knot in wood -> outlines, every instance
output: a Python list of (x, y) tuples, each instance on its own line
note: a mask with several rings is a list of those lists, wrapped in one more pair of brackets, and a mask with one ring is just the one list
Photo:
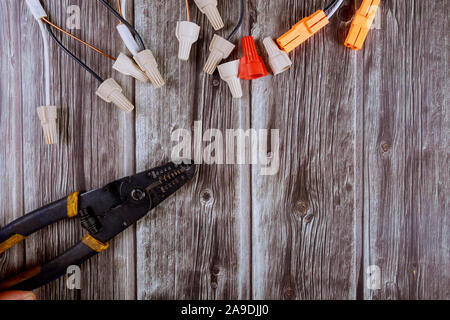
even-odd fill
[(212, 190), (208, 189), (204, 189), (200, 194), (200, 199), (201, 203), (205, 205), (209, 205), (213, 203), (214, 200)]

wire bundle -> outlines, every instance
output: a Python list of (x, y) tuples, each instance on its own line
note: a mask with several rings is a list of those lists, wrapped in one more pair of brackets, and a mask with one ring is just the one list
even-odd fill
[[(96, 52), (101, 54), (111, 60), (116, 62), (116, 58), (115, 58), (92, 45), (82, 40), (68, 32), (64, 30), (60, 27), (50, 21), (44, 16), (41, 20), (40, 27), (43, 23), (47, 25), (47, 30), (50, 36), (56, 43), (67, 55), (81, 66), (99, 82), (103, 83), (104, 81), (100, 76), (77, 57), (73, 52), (63, 45), (53, 32), (52, 29), (53, 28), (65, 34), (84, 45), (88, 47)], [(124, 17), (113, 8), (104, 0), (98, 0), (111, 12), (120, 20), (120, 22), (127, 26), (135, 36), (140, 45), (141, 49), (145, 51), (145, 46), (143, 41), (141, 37), (137, 31), (131, 25)], [(120, 12), (124, 12), (126, 7), (126, 1), (120, 2), (122, 1), (118, 0), (119, 4)]]
[[(51, 101), (50, 86), (50, 70), (49, 37), (53, 40), (65, 53), (101, 83), (96, 93), (99, 97), (108, 102), (112, 102), (125, 111), (130, 112), (134, 107), (122, 93), (122, 88), (111, 78), (105, 80), (87, 65), (60, 41), (53, 31), (55, 29), (114, 62), (113, 69), (144, 82), (151, 81), (156, 88), (165, 84), (153, 54), (145, 45), (143, 40), (139, 33), (126, 19), (127, 0), (117, 0), (117, 11), (106, 0), (98, 0), (108, 11), (118, 19), (120, 23), (117, 27), (119, 34), (131, 54), (132, 58), (122, 53), (116, 57), (104, 52), (93, 45), (77, 37), (50, 21), (39, 0), (26, 0), (29, 7), (38, 22), (44, 43), (45, 93), (46, 103), (48, 107)], [(240, 14), (236, 25), (226, 38), (215, 34), (209, 47), (210, 53), (203, 69), (205, 73), (212, 74), (218, 66), (221, 78), (227, 82), (232, 92), (234, 97), (242, 97), (242, 90), (239, 79), (255, 79), (268, 74), (262, 58), (258, 54), (253, 38), (248, 36), (243, 39), (244, 58), (219, 65), (221, 61), (228, 58), (236, 46), (231, 42), (242, 26), (245, 14), (245, 0), (238, 0), (240, 5)], [(280, 73), (290, 68), (292, 63), (287, 54), (327, 25), (342, 4), (344, 0), (333, 0), (328, 6), (303, 19), (297, 23), (287, 32), (275, 41), (268, 37), (263, 42), (269, 57), (269, 63), (275, 75)], [(191, 14), (189, 0), (185, 0), (186, 12), (186, 21), (177, 21), (176, 36), (180, 43), (178, 56), (180, 60), (188, 60), (192, 46), (199, 38), (200, 26), (191, 21)], [(200, 11), (207, 16), (216, 31), (224, 27), (223, 22), (217, 7), (217, 0), (194, 0)], [(364, 0), (360, 15), (368, 21), (373, 19), (379, 0), (372, 0), (370, 6), (363, 4), (369, 0)], [(367, 30), (357, 24), (353, 28), (354, 35), (359, 29), (364, 29), (361, 38), (357, 35), (350, 38), (345, 44), (353, 48), (358, 48), (364, 40)], [(38, 112), (43, 125), (55, 118), (54, 110), (46, 109)]]

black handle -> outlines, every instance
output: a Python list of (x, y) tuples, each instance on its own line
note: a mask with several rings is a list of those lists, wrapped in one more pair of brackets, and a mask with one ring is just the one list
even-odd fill
[(79, 265), (99, 252), (94, 250), (81, 241), (79, 243), (53, 260), (41, 266), (35, 267), (4, 281), (0, 282), (0, 291), (11, 290), (23, 290), (30, 291), (40, 287), (62, 276), (67, 272), (67, 268), (72, 265)]
[(74, 193), (68, 197), (60, 200), (38, 209), (12, 222), (0, 230), (0, 254), (22, 240), (26, 237), (43, 228), (65, 218), (71, 217), (70, 211), (68, 214), (68, 201), (70, 208), (70, 204), (75, 204), (75, 210), (76, 210), (78, 199), (78, 193)]

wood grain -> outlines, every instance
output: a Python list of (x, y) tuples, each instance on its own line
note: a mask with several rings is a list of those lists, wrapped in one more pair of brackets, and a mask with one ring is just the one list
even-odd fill
[[(20, 27), (15, 23), (10, 22), (20, 20), (20, 4), (15, 1), (1, 1), (0, 6), (0, 20), (5, 22), (6, 27), (0, 29), (0, 74), (1, 81), (0, 90), (0, 184), (0, 225), (5, 225), (12, 220), (22, 216), (24, 203), (23, 188), (22, 125), (22, 76), (20, 72), (21, 58)], [(24, 270), (24, 246), (22, 242), (0, 256), (0, 266), (1, 274), (7, 277)]]

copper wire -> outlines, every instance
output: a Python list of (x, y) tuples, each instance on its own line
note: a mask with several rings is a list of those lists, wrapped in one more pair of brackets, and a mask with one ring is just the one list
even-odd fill
[(187, 19), (187, 21), (190, 21), (190, 11), (189, 4), (189, 0), (184, 1), (186, 2)]
[(43, 17), (42, 16), (41, 20), (49, 25), (54, 28), (67, 35), (77, 41), (88, 47), (93, 50), (114, 61), (117, 59), (113, 57), (90, 44), (82, 40), (66, 31), (49, 21), (47, 18)]

